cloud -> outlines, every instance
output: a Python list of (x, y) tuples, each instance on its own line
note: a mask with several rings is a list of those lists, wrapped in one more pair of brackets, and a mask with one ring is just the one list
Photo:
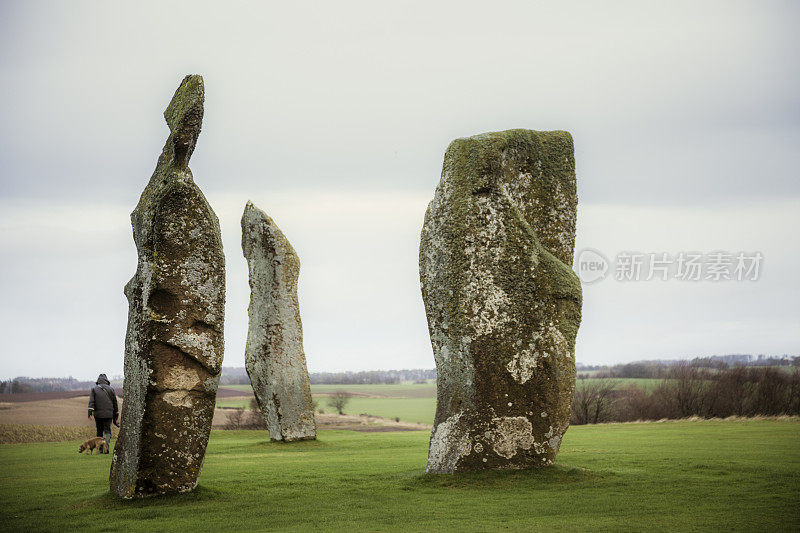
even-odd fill
[(14, 196), (91, 197), (122, 202), (138, 193), (167, 134), (161, 114), (182, 75), (194, 71), (206, 76), (207, 114), (192, 165), (205, 191), (217, 193), (269, 185), (272, 190), (329, 187), (430, 191), (436, 182), (444, 148), (455, 137), (508, 128), (567, 129), (574, 134), (584, 202), (665, 203), (736, 201), (743, 198), (797, 196), (800, 187), (792, 172), (800, 162), (796, 146), (800, 138), (800, 36), (795, 30), (799, 6), (725, 2), (651, 4), (626, 2), (562, 4), (522, 2), (399, 3), (387, 6), (355, 1), (309, 6), (290, 4), (83, 3), (74, 7), (32, 2), (14, 8), (4, 20), (0, 56), (2, 193)]

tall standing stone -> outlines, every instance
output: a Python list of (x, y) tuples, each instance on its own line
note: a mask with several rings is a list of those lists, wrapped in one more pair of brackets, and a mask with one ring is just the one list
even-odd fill
[(441, 180), (426, 214), (420, 245), (420, 277), (437, 371), (437, 410), (430, 443), (427, 472), (438, 473), (483, 469), (522, 468), (552, 464), (568, 425), (575, 377), (574, 347), (581, 313), (581, 287), (572, 267), (577, 201), (572, 138), (569, 133), (511, 130), (454, 140), (445, 155)]
[(110, 477), (111, 492), (126, 498), (192, 490), (196, 486), (203, 462), (210, 432), (222, 362), (225, 291), (225, 265), (218, 219), (193, 179), (188, 163), (200, 132), (203, 114), (204, 86), (201, 75), (185, 76), (164, 114), (170, 133), (154, 172), (131, 216), (138, 257), (138, 270), (125, 288), (129, 309), (125, 356), (125, 374), (122, 425), (114, 453)]
[(245, 357), (246, 368), (259, 406), (272, 440), (293, 441), (316, 438), (316, 425), (304, 350), (297, 287), (300, 265), (299, 258), (288, 240), (270, 217), (248, 201), (242, 219), (242, 249), (248, 263), (251, 294), (249, 309), (249, 326)]

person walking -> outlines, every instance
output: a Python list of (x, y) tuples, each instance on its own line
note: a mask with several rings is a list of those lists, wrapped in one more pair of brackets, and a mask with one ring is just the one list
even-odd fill
[(89, 419), (94, 418), (96, 425), (97, 437), (103, 437), (105, 441), (106, 445), (104, 453), (109, 453), (111, 437), (111, 424), (113, 420), (115, 426), (119, 427), (118, 418), (118, 402), (114, 391), (108, 379), (105, 374), (100, 374), (96, 382), (96, 385), (91, 389), (88, 410), (88, 415)]

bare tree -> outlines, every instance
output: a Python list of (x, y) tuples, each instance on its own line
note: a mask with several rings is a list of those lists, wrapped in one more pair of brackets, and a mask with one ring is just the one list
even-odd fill
[(650, 390), (632, 384), (625, 388), (615, 388), (616, 383), (607, 379), (578, 379), (572, 403), (572, 423), (576, 425), (610, 421), (677, 419), (694, 416), (708, 418), (733, 416), (772, 416), (788, 414), (797, 414), (800, 409), (800, 372), (791, 373), (774, 367), (758, 367), (754, 368), (739, 366), (715, 368), (688, 363), (681, 363), (671, 367), (669, 376)]
[(591, 410), (592, 393), (590, 390), (592, 387), (591, 382), (584, 380), (577, 381), (572, 401), (571, 417), (573, 424), (578, 425), (588, 424)]
[(335, 391), (329, 398), (327, 403), (331, 407), (337, 410), (338, 414), (341, 415), (345, 413), (343, 411), (351, 396), (349, 392), (343, 391)]
[(593, 423), (597, 424), (605, 419), (605, 415), (610, 409), (614, 399), (613, 396), (614, 391), (617, 387), (619, 382), (615, 380), (604, 380), (599, 381), (598, 384), (594, 404), (594, 412)]
[(752, 371), (755, 388), (752, 400), (753, 404), (753, 410), (756, 414), (767, 415), (775, 415), (786, 414), (790, 411), (789, 407), (791, 392), (791, 375), (783, 372), (773, 367), (762, 368)]
[(572, 420), (575, 425), (594, 423), (598, 423), (605, 420), (613, 402), (613, 393), (619, 382), (615, 380), (603, 378), (599, 379), (578, 380), (572, 401)]
[(748, 381), (748, 369), (743, 366), (736, 366), (726, 369), (713, 376), (708, 392), (708, 413), (710, 417), (745, 416), (746, 412), (746, 401), (750, 394), (751, 385)]
[(230, 430), (241, 429), (244, 417), (244, 408), (233, 408), (235, 409), (230, 409), (226, 416), (227, 421), (225, 425), (225, 428)]
[(800, 369), (795, 368), (791, 374), (790, 383), (790, 388), (787, 413), (795, 415), (800, 414)]
[(242, 424), (252, 429), (266, 429), (266, 424), (259, 405), (255, 397), (250, 399), (249, 410), (245, 418), (246, 422)]
[(672, 389), (673, 395), (673, 400), (678, 411), (679, 417), (700, 416), (706, 416), (707, 407), (705, 403), (706, 398), (704, 392), (707, 377), (703, 371), (697, 367), (689, 363), (681, 362), (673, 367), (671, 373), (671, 380), (669, 384)]

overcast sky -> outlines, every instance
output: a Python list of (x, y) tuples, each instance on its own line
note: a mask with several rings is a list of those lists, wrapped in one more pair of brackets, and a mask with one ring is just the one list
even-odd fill
[(238, 219), (248, 198), (275, 218), (301, 258), (300, 300), (309, 370), (316, 371), (434, 367), (418, 281), (418, 246), (424, 211), (439, 179), (444, 151), (453, 138), (512, 128), (570, 130), (575, 140), (579, 201), (577, 250), (591, 246), (612, 260), (619, 252), (759, 251), (765, 256), (757, 282), (617, 281), (612, 277), (584, 287), (583, 323), (578, 335), (577, 362), (601, 363), (733, 353), (800, 354), (800, 301), (798, 234), (800, 220), (800, 5), (796, 2), (426, 2), (75, 3), (1, 2), (0, 10), (0, 377), (122, 374), (127, 305), (122, 289), (137, 267), (129, 216), (152, 172), (168, 132), (162, 113), (182, 77), (190, 72), (204, 75), (206, 90), (205, 124), (189, 166), (221, 220), (227, 265), (226, 366), (243, 366), (249, 292)]

